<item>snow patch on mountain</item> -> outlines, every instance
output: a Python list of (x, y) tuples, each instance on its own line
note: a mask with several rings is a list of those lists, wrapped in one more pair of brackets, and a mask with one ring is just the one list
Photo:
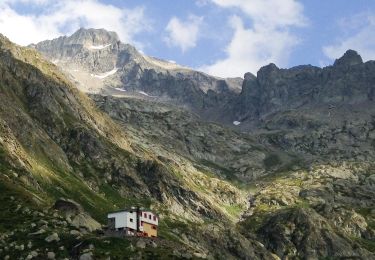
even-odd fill
[(172, 61), (167, 61), (160, 59), (144, 55), (143, 54), (143, 58), (148, 62), (155, 66), (162, 68), (166, 70), (179, 70), (184, 69), (191, 70), (189, 69), (177, 64), (176, 62)]
[(115, 74), (118, 70), (118, 68), (114, 68), (114, 69), (108, 72), (104, 73), (100, 75), (92, 74), (90, 74), (91, 76), (96, 78), (103, 79)]
[(156, 97), (158, 96), (154, 96), (150, 95), (147, 93), (143, 91), (138, 91), (138, 93), (139, 93), (146, 96), (151, 97)]
[(89, 49), (94, 50), (99, 50), (107, 48), (108, 47), (112, 45), (110, 44), (106, 44), (108, 45), (93, 45), (88, 47)]

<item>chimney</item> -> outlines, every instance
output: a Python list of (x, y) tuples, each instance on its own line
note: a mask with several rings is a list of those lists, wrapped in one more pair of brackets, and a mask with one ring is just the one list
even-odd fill
[(137, 233), (140, 232), (140, 223), (141, 225), (140, 220), (140, 214), (141, 210), (140, 207), (137, 206), (136, 209), (136, 217), (137, 229)]

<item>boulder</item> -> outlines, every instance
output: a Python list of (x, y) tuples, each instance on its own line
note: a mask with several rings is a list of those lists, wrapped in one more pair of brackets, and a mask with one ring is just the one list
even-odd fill
[(72, 230), (68, 233), (71, 233), (69, 234), (75, 236), (79, 236), (82, 234), (78, 231), (76, 230)]
[(36, 257), (38, 256), (38, 252), (34, 251), (32, 251), (28, 254), (27, 259), (37, 258)]
[(89, 213), (84, 212), (84, 210), (82, 206), (78, 203), (70, 199), (59, 198), (55, 203), (53, 207), (55, 209), (61, 212), (65, 217), (67, 222), (77, 228), (83, 227), (87, 229), (87, 230), (91, 232), (95, 230), (101, 229), (101, 225), (88, 214)]
[(91, 232), (95, 230), (101, 229), (101, 225), (89, 215), (86, 213), (81, 213), (77, 215), (72, 219), (71, 224), (72, 225), (77, 228), (83, 227), (87, 229), (87, 230)]
[(85, 253), (80, 256), (79, 259), (80, 260), (93, 260), (92, 254), (90, 251), (89, 253)]
[(29, 236), (32, 236), (39, 235), (47, 232), (43, 229), (39, 229), (39, 230), (33, 233), (30, 233)]
[(142, 249), (146, 248), (146, 244), (144, 240), (138, 240), (136, 244), (136, 247)]
[(50, 259), (55, 259), (56, 256), (54, 252), (48, 252), (47, 254), (47, 258)]
[(65, 216), (69, 216), (76, 215), (80, 213), (84, 212), (84, 211), (81, 205), (78, 203), (70, 199), (59, 198), (55, 203), (53, 207), (53, 209), (55, 209), (59, 211), (65, 215)]
[(54, 233), (49, 236), (45, 238), (45, 241), (49, 243), (56, 241), (56, 242), (60, 241), (60, 239), (57, 233)]

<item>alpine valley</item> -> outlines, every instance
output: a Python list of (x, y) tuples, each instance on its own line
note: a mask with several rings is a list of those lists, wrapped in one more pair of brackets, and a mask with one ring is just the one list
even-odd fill
[[(364, 62), (357, 52), (349, 50), (331, 66), (321, 68), (310, 65), (281, 69), (272, 63), (260, 69), (256, 76), (248, 72), (243, 78), (218, 78), (160, 59), (144, 55), (131, 45), (122, 43), (116, 33), (100, 29), (80, 29), (72, 35), (21, 47), (0, 35), (0, 259), (315, 259), (375, 259), (375, 61)], [(105, 235), (107, 213), (132, 206), (149, 208), (160, 216), (158, 238), (151, 239), (136, 237), (118, 238)]]

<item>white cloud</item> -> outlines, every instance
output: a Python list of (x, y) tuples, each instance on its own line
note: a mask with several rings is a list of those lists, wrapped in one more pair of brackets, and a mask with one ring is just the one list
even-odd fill
[(226, 52), (228, 56), (224, 59), (215, 62), (215, 64), (200, 68), (211, 74), (224, 77), (237, 77), (242, 76), (247, 72), (256, 73), (261, 66), (271, 63), (286, 64), (290, 53), (293, 46), (297, 44), (299, 40), (297, 38), (286, 31), (273, 30), (269, 31), (265, 31), (259, 28), (246, 29), (241, 18), (234, 16), (231, 20), (231, 24), (235, 32), (230, 44), (226, 48)]
[(343, 19), (339, 22), (339, 26), (341, 29), (341, 33), (342, 37), (338, 39), (336, 43), (323, 47), (323, 51), (326, 56), (332, 60), (336, 59), (340, 57), (344, 54), (346, 50), (351, 49), (358, 51), (360, 53), (364, 60), (375, 60), (375, 14), (365, 13), (361, 13), (349, 18)]
[(9, 4), (19, 3), (26, 4), (30, 4), (43, 5), (49, 3), (53, 2), (51, 1), (53, 0), (3, 0), (2, 3)]
[(256, 27), (258, 25), (269, 27), (279, 27), (288, 26), (301, 25), (306, 23), (306, 19), (303, 15), (303, 6), (295, 0), (282, 0), (284, 1), (276, 0), (211, 0), (216, 4), (222, 7), (231, 7), (238, 8), (248, 15), (254, 22)]
[(203, 17), (193, 16), (195, 15), (190, 15), (186, 21), (182, 21), (176, 17), (171, 18), (166, 28), (168, 35), (165, 39), (166, 42), (169, 46), (178, 47), (184, 52), (196, 46), (197, 41), (199, 37), (200, 27), (203, 21)]
[(209, 4), (211, 0), (196, 0), (195, 3), (198, 7), (202, 7), (208, 5)]
[[(25, 45), (38, 42), (42, 40), (49, 39), (65, 34), (70, 34), (80, 27), (95, 28), (104, 28), (112, 31), (116, 31), (124, 42), (135, 43), (133, 38), (137, 33), (150, 28), (147, 20), (144, 15), (144, 10), (140, 7), (132, 9), (119, 8), (114, 6), (102, 3), (96, 0), (60, 0), (56, 1), (46, 0), (6, 0), (0, 4), (0, 33), (5, 35), (18, 44)], [(26, 5), (38, 4), (43, 6), (42, 12), (37, 14), (21, 14), (12, 8), (14, 3), (20, 3)]]
[[(301, 41), (289, 31), (293, 27), (306, 26), (307, 20), (303, 14), (303, 6), (295, 0), (210, 0), (215, 4), (224, 8), (232, 8), (233, 10), (240, 11), (245, 15), (245, 19), (234, 14), (229, 21), (234, 33), (231, 41), (225, 49), (226, 57), (211, 64), (201, 67), (201, 69), (211, 74), (223, 77), (236, 77), (241, 76), (248, 72), (256, 73), (258, 69), (262, 66), (272, 62), (282, 66), (286, 66), (292, 49)], [(251, 26), (246, 26), (247, 19), (251, 22)]]

